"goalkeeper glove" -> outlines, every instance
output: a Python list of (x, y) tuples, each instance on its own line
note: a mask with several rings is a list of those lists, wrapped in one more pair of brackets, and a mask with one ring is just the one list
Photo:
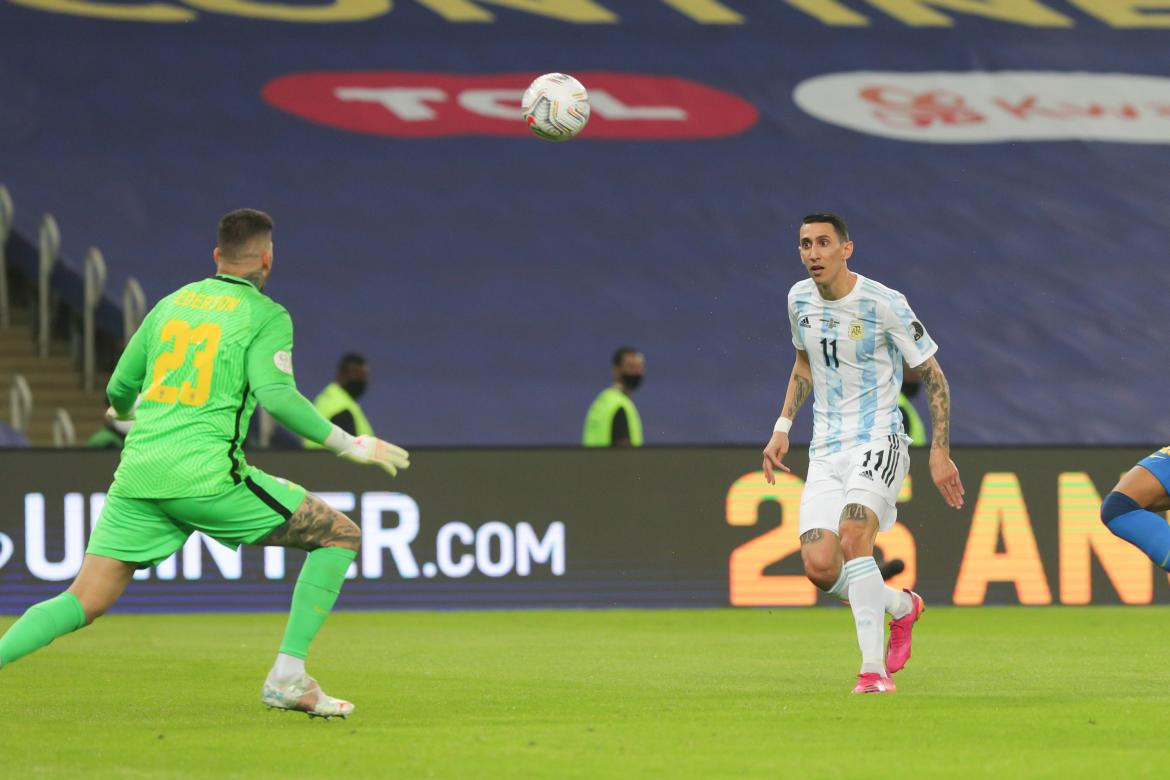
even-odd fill
[(131, 408), (123, 414), (119, 414), (115, 408), (111, 405), (107, 410), (105, 414), (105, 418), (115, 430), (124, 435), (128, 433), (134, 423), (136, 411), (142, 398), (141, 394), (135, 401)]
[(334, 424), (333, 429), (324, 442), (325, 446), (341, 456), (362, 463), (378, 465), (392, 476), (396, 476), (399, 469), (409, 468), (409, 454), (405, 449), (372, 436), (352, 436)]

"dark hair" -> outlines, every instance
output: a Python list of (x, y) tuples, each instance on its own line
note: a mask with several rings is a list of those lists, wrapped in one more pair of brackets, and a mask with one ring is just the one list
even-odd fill
[(367, 364), (366, 358), (361, 354), (354, 352), (348, 352), (343, 355), (340, 360), (337, 369), (339, 373), (351, 367), (356, 366), (362, 366)]
[(850, 240), (848, 228), (844, 220), (839, 216), (831, 212), (819, 212), (806, 215), (802, 221), (802, 225), (818, 223), (827, 223), (832, 225), (840, 242), (844, 243)]
[(641, 350), (630, 346), (622, 346), (615, 350), (612, 357), (612, 365), (616, 367), (620, 365), (625, 355), (630, 354), (640, 354)]
[(219, 223), (217, 241), (221, 253), (231, 256), (240, 254), (254, 238), (272, 233), (275, 223), (267, 213), (258, 210), (245, 208), (235, 210), (222, 217)]

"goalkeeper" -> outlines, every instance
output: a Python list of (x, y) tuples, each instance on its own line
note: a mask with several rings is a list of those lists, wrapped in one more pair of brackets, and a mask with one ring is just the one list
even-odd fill
[(138, 569), (156, 565), (180, 549), (191, 533), (198, 530), (231, 547), (247, 544), (293, 547), (309, 551), (293, 592), (289, 620), (277, 658), (263, 686), (261, 700), (270, 707), (308, 712), (311, 716), (349, 716), (354, 704), (327, 695), (304, 668), (309, 646), (335, 602), (346, 573), (360, 546), (360, 530), (351, 520), (299, 486), (270, 476), (246, 463), (241, 445), (257, 402), (292, 431), (353, 460), (379, 465), (393, 475), (410, 464), (406, 450), (372, 437), (354, 437), (325, 420), (296, 389), (292, 361), (292, 323), (287, 310), (262, 293), (273, 266), (272, 219), (262, 212), (245, 208), (229, 213), (219, 222), (215, 277), (188, 284), (155, 305), (129, 342), (106, 389), (112, 404), (109, 415), (120, 420), (135, 420), (79, 574), (65, 593), (31, 607), (0, 639), (0, 669), (60, 637), (88, 625), (114, 605)]

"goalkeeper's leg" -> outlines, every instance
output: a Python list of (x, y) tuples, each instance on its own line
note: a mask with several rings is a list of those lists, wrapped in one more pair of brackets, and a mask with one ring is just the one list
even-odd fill
[(264, 686), (262, 701), (271, 707), (305, 711), (312, 715), (345, 717), (353, 711), (353, 704), (327, 696), (305, 670), (305, 661), (311, 643), (333, 607), (350, 564), (355, 558), (360, 545), (360, 530), (350, 519), (312, 494), (307, 494), (304, 501), (287, 521), (257, 544), (293, 547), (310, 551), (294, 588), (288, 624), (277, 657)]
[(57, 638), (88, 625), (114, 605), (131, 580), (134, 570), (133, 565), (102, 556), (87, 554), (77, 577), (66, 592), (30, 607), (9, 629), (0, 639), (0, 669), (48, 645)]

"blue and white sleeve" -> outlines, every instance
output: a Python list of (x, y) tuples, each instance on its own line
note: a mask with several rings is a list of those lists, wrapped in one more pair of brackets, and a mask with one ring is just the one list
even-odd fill
[(787, 302), (787, 306), (793, 346), (798, 350), (805, 351), (805, 347), (801, 338), (799, 331), (797, 319), (797, 311), (794, 299), (790, 296)]
[(912, 367), (919, 367), (937, 352), (938, 347), (915, 314), (902, 294), (897, 294), (886, 306), (883, 325), (888, 335), (894, 342), (907, 364)]

